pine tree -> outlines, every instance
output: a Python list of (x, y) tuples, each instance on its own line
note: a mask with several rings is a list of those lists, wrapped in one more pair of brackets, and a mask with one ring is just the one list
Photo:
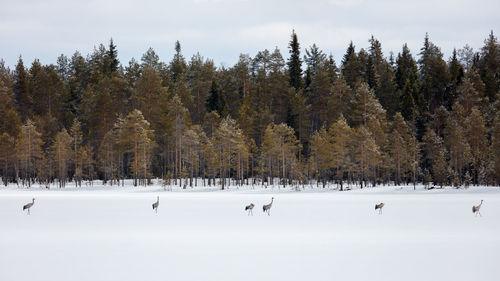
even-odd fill
[(150, 47), (143, 55), (141, 58), (141, 68), (150, 67), (154, 69), (159, 72), (161, 71), (162, 65), (160, 62), (159, 57), (154, 50)]
[(362, 189), (366, 185), (366, 181), (371, 179), (374, 187), (375, 185), (375, 168), (380, 160), (380, 149), (375, 142), (375, 141), (368, 129), (364, 126), (359, 126), (352, 135), (352, 140), (353, 144), (352, 149), (352, 154), (354, 154), (354, 160), (358, 167), (359, 180)]
[(479, 178), (479, 174), (480, 170), (485, 168), (487, 162), (486, 161), (488, 157), (488, 144), (485, 124), (483, 118), (482, 114), (477, 107), (473, 107), (470, 114), (465, 121), (465, 134), (466, 140), (470, 147), (470, 152), (471, 152), (473, 168), (474, 170), (472, 179), (474, 184), (478, 184)]
[[(38, 131), (34, 122), (29, 119), (21, 127), (19, 138), (16, 143), (16, 154), (19, 160), (21, 173), (22, 184), (29, 187), (33, 183), (36, 176), (37, 161), (42, 158), (42, 142), (41, 135)], [(18, 176), (16, 174), (16, 179)]]
[(347, 123), (343, 115), (340, 115), (337, 121), (330, 127), (329, 132), (330, 136), (331, 136), (333, 161), (333, 168), (336, 169), (336, 178), (338, 183), (340, 183), (340, 189), (342, 192), (343, 188), (344, 173), (347, 172), (350, 165), (349, 150), (348, 152), (350, 140), (352, 136), (352, 130)]
[(216, 129), (219, 125), (221, 118), (219, 114), (215, 111), (211, 111), (211, 112), (206, 113), (204, 119), (203, 128), (208, 138), (212, 137), (212, 136)]
[(213, 61), (209, 60), (206, 60), (198, 53), (192, 57), (187, 70), (188, 86), (194, 99), (194, 110), (191, 115), (192, 123), (198, 124), (202, 124), (203, 118), (207, 111), (206, 110), (205, 104), (209, 94), (211, 82), (214, 80), (216, 70)]
[(182, 144), (183, 139), (182, 136), (185, 130), (189, 125), (190, 122), (188, 110), (184, 106), (179, 96), (175, 95), (170, 102), (168, 109), (168, 117), (172, 125), (172, 129), (171, 133), (174, 140), (174, 176), (177, 181), (178, 176), (179, 177), (182, 170), (182, 163), (181, 158), (183, 145)]
[(351, 102), (352, 96), (352, 90), (347, 84), (341, 74), (340, 77), (333, 82), (331, 89), (331, 93), (328, 98), (327, 104), (328, 112), (327, 118), (330, 124), (333, 124), (341, 115), (345, 117), (348, 113), (348, 109)]
[(423, 138), (423, 144), (425, 155), (426, 155), (425, 160), (428, 164), (431, 169), (432, 176), (434, 184), (438, 184), (442, 187), (447, 181), (448, 175), (448, 165), (446, 161), (446, 150), (444, 146), (442, 138), (438, 135), (430, 128), (428, 128)]
[(64, 127), (62, 131), (61, 131), (55, 136), (53, 145), (51, 147), (51, 157), (55, 166), (56, 170), (56, 174), (59, 182), (59, 187), (64, 188), (67, 180), (68, 172), (68, 164), (71, 158), (71, 149), (72, 139)]
[(495, 125), (493, 129), (492, 136), (491, 150), (492, 158), (494, 162), (494, 172), (496, 180), (496, 184), (500, 186), (500, 110), (496, 115), (495, 121)]
[[(9, 182), (13, 180), (15, 176), (11, 172), (15, 162), (15, 138), (7, 133), (0, 134), (0, 168), (2, 180), (4, 185), (7, 186)], [(10, 173), (10, 178), (9, 176)]]
[(374, 117), (376, 118), (385, 115), (385, 111), (382, 107), (379, 102), (376, 98), (373, 92), (369, 87), (368, 84), (363, 82), (356, 87), (353, 100), (351, 104), (350, 116), (351, 122), (354, 126), (361, 125), (367, 125), (367, 122), (370, 117)]
[(400, 185), (404, 176), (407, 172), (411, 170), (411, 164), (412, 160), (409, 154), (408, 148), (410, 141), (409, 129), (405, 121), (400, 113), (396, 113), (394, 117), (392, 132), (390, 136), (391, 148), (391, 155), (394, 161), (394, 169), (396, 173), (395, 181), (396, 185)]
[(275, 47), (275, 50), (270, 54), (269, 68), (270, 70), (268, 78), (270, 98), (268, 102), (269, 111), (273, 113), (274, 117), (274, 122), (279, 123), (286, 122), (287, 118), (288, 108), (289, 105), (287, 100), (288, 96), (289, 85), (286, 82), (286, 75), (285, 62), (283, 58), (279, 49)]
[(3, 80), (0, 79), (0, 134), (6, 133), (15, 138), (19, 133), (21, 125), (21, 120), (15, 108), (14, 103), (12, 96), (12, 90), (4, 84)]
[(333, 167), (333, 160), (334, 158), (332, 154), (333, 151), (332, 146), (332, 141), (330, 136), (325, 126), (323, 126), (320, 130), (316, 131), (311, 138), (311, 156), (313, 163), (315, 172), (317, 177), (322, 183), (324, 188), (330, 175), (331, 171)]
[[(310, 129), (310, 123), (309, 119), (311, 107), (307, 102), (307, 99), (301, 90), (297, 92), (293, 89), (289, 91), (289, 102), (290, 104), (287, 125), (288, 124), (293, 128), (297, 135), (297, 137), (305, 151), (307, 151), (308, 142)], [(299, 154), (299, 163), (301, 160), (301, 154)]]
[(149, 170), (151, 163), (151, 154), (154, 144), (151, 139), (153, 132), (150, 128), (150, 123), (146, 120), (144, 118), (142, 114), (139, 110), (135, 110), (127, 115), (121, 135), (125, 142), (127, 150), (126, 151), (132, 154), (132, 161), (130, 161), (130, 168), (134, 181), (134, 186), (139, 185), (139, 178), (145, 187), (150, 176)]
[(478, 107), (482, 107), (484, 102), (484, 98), (482, 96), (475, 88), (471, 80), (467, 77), (465, 77), (460, 85), (458, 86), (457, 91), (458, 96), (457, 100), (464, 108), (465, 114), (468, 115), (470, 114), (472, 109), (474, 106)]
[(184, 162), (189, 174), (189, 186), (193, 188), (193, 178), (198, 176), (200, 160), (201, 156), (201, 140), (202, 136), (199, 136), (200, 130), (198, 125), (195, 125), (185, 131), (183, 136), (184, 142), (181, 144), (184, 146), (182, 150), (182, 161)]
[(130, 98), (134, 109), (138, 109), (143, 113), (146, 120), (150, 121), (154, 124), (158, 124), (165, 105), (162, 103), (168, 94), (167, 88), (162, 86), (162, 81), (159, 73), (153, 68), (147, 66), (142, 69), (140, 78), (136, 80), (135, 94)]
[(230, 175), (230, 171), (231, 167), (236, 166), (235, 161), (238, 150), (238, 145), (241, 141), (243, 135), (241, 131), (238, 127), (234, 119), (232, 119), (228, 116), (222, 120), (213, 137), (212, 142), (214, 146), (215, 159), (217, 170), (219, 171), (219, 175), (221, 184), (221, 189), (224, 190), (226, 185), (226, 177)]
[(318, 130), (327, 120), (327, 111), (328, 113), (327, 105), (331, 90), (331, 82), (329, 70), (330, 66), (330, 63), (326, 55), (315, 45), (313, 45), (306, 52), (305, 60), (307, 64), (308, 82), (306, 85), (305, 93), (308, 98), (311, 105), (311, 113), (312, 131)]
[(75, 119), (70, 129), (71, 141), (71, 146), (72, 154), (71, 161), (73, 164), (73, 169), (75, 181), (77, 185), (81, 186), (81, 182), (83, 170), (82, 165), (82, 161), (80, 153), (81, 153), (80, 148), (82, 144), (82, 140), (83, 136), (81, 129), (81, 125), (79, 121)]

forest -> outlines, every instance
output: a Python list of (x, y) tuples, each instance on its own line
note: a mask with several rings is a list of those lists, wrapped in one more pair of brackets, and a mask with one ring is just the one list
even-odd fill
[(478, 51), (467, 45), (445, 58), (440, 48), (426, 35), (418, 54), (412, 54), (406, 43), (397, 54), (383, 54), (381, 42), (372, 36), (366, 49), (357, 49), (351, 41), (340, 63), (316, 45), (301, 48), (297, 34), (293, 30), (285, 58), (278, 48), (260, 51), (253, 57), (243, 53), (232, 67), (215, 66), (214, 61), (199, 54), (184, 58), (179, 41), (174, 44), (175, 53), (169, 62), (163, 62), (151, 47), (138, 61), (133, 58), (126, 64), (118, 60), (118, 47), (111, 39), (108, 45), (101, 44), (85, 57), (77, 51), (72, 56), (60, 55), (55, 64), (43, 65), (36, 59), (29, 65), (20, 57), (13, 70), (0, 59), (0, 174), (3, 183), (29, 187), (35, 184), (63, 187), (69, 182), (89, 185), (96, 180), (111, 185), (123, 185), (124, 179), (133, 179), (134, 186), (147, 186), (154, 179), (188, 188), (195, 185), (227, 187), (231, 185), (277, 185), (298, 187), (312, 182), (320, 188), (333, 184), (343, 190), (355, 184), (361, 188), (382, 185), (416, 185), (466, 187), (472, 185), (500, 185), (500, 45), (492, 30)]

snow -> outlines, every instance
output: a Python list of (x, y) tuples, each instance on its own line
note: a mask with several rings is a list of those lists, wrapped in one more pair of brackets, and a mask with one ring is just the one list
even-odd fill
[[(426, 191), (421, 188), (415, 192), (412, 187), (383, 187), (343, 192), (318, 188), (297, 192), (289, 189), (246, 187), (238, 189), (231, 187), (227, 192), (204, 189), (164, 191), (161, 186), (146, 187), (106, 187), (98, 185), (91, 187), (46, 190), (42, 188), (23, 189), (12, 186), (0, 189), (0, 280), (255, 280), (498, 280), (500, 273), (500, 187), (474, 187), (464, 190), (447, 189)], [(262, 205), (270, 202), (271, 197), (275, 198), (270, 217), (262, 213)], [(482, 217), (475, 217), (471, 210), (482, 198), (484, 203), (481, 209)], [(22, 206), (30, 201), (33, 196), (36, 200), (29, 216), (22, 210)], [(254, 216), (247, 216), (244, 207), (251, 202), (255, 203)], [(161, 198), (157, 215), (151, 210), (158, 194)], [(374, 209), (374, 204), (386, 202), (381, 216)]]

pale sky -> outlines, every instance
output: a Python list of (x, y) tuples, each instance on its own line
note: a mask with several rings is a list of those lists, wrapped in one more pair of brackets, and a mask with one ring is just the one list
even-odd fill
[(406, 41), (415, 56), (421, 47), (426, 31), (432, 41), (441, 48), (447, 61), (454, 47), (458, 49), (468, 44), (477, 51), (492, 29), (497, 37), (500, 32), (500, 1), (496, 0), (412, 0), (323, 0), (300, 1), (288, 0), (188, 0), (184, 1), (128, 0), (0, 0), (0, 56), (8, 66), (13, 67), (21, 54), (28, 67), (36, 57), (44, 64), (55, 63), (58, 56), (63, 53), (69, 57), (77, 50), (85, 56), (101, 43), (107, 45), (111, 36), (118, 48), (120, 62), (125, 66), (133, 56), (139, 60), (149, 47), (153, 48), (163, 61), (168, 62), (173, 57), (175, 40), (181, 41), (184, 56), (188, 59), (197, 52), (205, 57), (213, 59), (216, 65), (233, 66), (241, 52), (253, 57), (259, 50), (280, 48), (284, 58), (288, 57), (287, 45), (292, 29), (296, 29), (302, 49), (315, 43), (327, 54), (332, 53), (338, 65), (351, 39), (358, 49), (368, 47), (368, 40), (372, 34), (381, 42), (386, 56), (392, 51), (397, 54)]

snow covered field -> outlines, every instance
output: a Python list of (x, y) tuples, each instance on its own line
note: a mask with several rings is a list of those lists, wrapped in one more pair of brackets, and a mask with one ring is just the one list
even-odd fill
[[(483, 280), (500, 280), (500, 188), (483, 187), (464, 190), (413, 190), (409, 188), (386, 187), (345, 192), (312, 190), (298, 192), (280, 189), (246, 189), (211, 192), (168, 192), (159, 187), (116, 188), (102, 187), (78, 189), (22, 189), (1, 187), (0, 192), (0, 281), (41, 280), (310, 280)], [(481, 209), (482, 217), (474, 217), (470, 208), (482, 199), (486, 200)], [(275, 199), (270, 216), (263, 214), (261, 205), (269, 203), (273, 195)], [(21, 207), (30, 201), (33, 196), (36, 200), (29, 217)], [(256, 205), (253, 218), (245, 213), (244, 206), (252, 201)], [(386, 202), (382, 215), (378, 215), (373, 207), (378, 202)], [(158, 194), (160, 198), (159, 212), (155, 214), (151, 206)]]

